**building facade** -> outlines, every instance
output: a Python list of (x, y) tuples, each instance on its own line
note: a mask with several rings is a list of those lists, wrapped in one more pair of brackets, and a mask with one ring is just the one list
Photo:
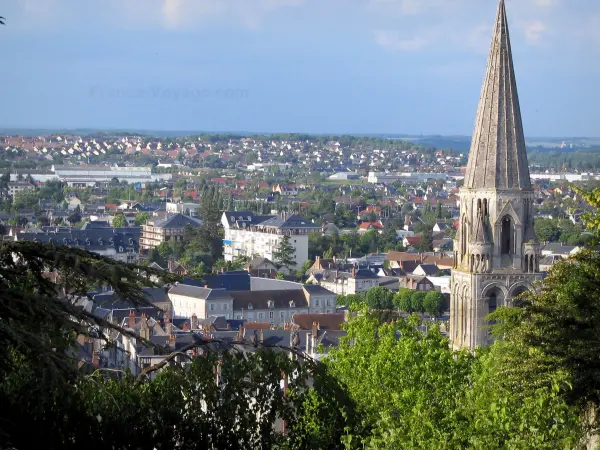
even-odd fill
[(142, 235), (140, 241), (140, 245), (143, 250), (154, 248), (165, 242), (172, 240), (182, 241), (184, 237), (186, 224), (194, 227), (198, 227), (202, 224), (198, 218), (194, 218), (180, 214), (169, 214), (160, 218), (151, 218), (142, 228)]
[(177, 284), (170, 289), (168, 294), (172, 303), (175, 318), (190, 318), (195, 315), (198, 319), (205, 319), (212, 316), (221, 316), (227, 319), (232, 319), (265, 323), (276, 326), (282, 325), (291, 321), (296, 313), (307, 314), (315, 314), (334, 313), (336, 309), (336, 294), (319, 286), (305, 286), (300, 289), (292, 290), (244, 291), (231, 291), (221, 288), (213, 289), (182, 284)]
[(454, 246), (454, 269), (452, 274), (451, 297), (450, 338), (455, 348), (466, 347), (471, 349), (492, 342), (485, 317), (500, 306), (513, 304), (513, 299), (525, 291), (535, 289), (535, 282), (543, 279), (539, 269), (540, 246), (533, 227), (534, 195), (531, 184), (510, 44), (504, 0), (500, 0), (499, 8), (484, 83), (480, 99), (464, 185), (460, 192), (460, 222)]
[(288, 236), (290, 245), (294, 248), (293, 258), (296, 264), (292, 269), (297, 270), (308, 260), (308, 236), (310, 232), (320, 231), (320, 227), (309, 221), (297, 215), (281, 216), (258, 216), (248, 211), (234, 211), (223, 213), (221, 222), (225, 230), (224, 245), (224, 260), (232, 261), (241, 256), (246, 256), (250, 258), (263, 257), (275, 262), (274, 255), (280, 246), (284, 236)]

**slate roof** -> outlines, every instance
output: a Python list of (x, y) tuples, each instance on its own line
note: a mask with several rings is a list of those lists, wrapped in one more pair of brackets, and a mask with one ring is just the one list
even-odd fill
[(299, 326), (303, 330), (312, 330), (312, 326), (313, 322), (318, 322), (320, 330), (341, 330), (341, 326), (345, 321), (345, 313), (333, 313), (331, 314), (295, 314), (293, 318), (293, 323)]
[(304, 218), (298, 215), (293, 215), (286, 218), (279, 216), (274, 216), (258, 225), (261, 227), (284, 229), (320, 229), (319, 226)]
[(187, 296), (199, 299), (210, 300), (231, 300), (231, 297), (225, 289), (214, 289), (183, 284), (178, 283), (169, 290), (169, 294)]
[(289, 302), (293, 301), (296, 308), (305, 308), (309, 306), (304, 291), (300, 290), (279, 290), (275, 291), (253, 291), (231, 292), (229, 293), (233, 299), (233, 310), (248, 310), (249, 304), (252, 304), (252, 309), (263, 310), (269, 309), (268, 304), (269, 300), (274, 301), (274, 309), (290, 308)]
[(64, 228), (55, 228), (53, 232), (51, 228), (45, 227), (43, 232), (22, 232), (17, 234), (17, 240), (21, 241), (34, 241), (81, 248), (89, 251), (102, 250), (113, 246), (117, 252), (121, 253), (120, 249), (122, 246), (124, 252), (131, 247), (136, 254), (139, 250), (140, 228), (94, 228), (88, 229)]
[(171, 229), (176, 228), (183, 228), (187, 225), (190, 225), (194, 227), (199, 227), (201, 224), (201, 220), (197, 218), (190, 217), (179, 213), (175, 214), (168, 214), (161, 218), (155, 219), (153, 222), (153, 226), (157, 228), (167, 228)]
[(481, 93), (474, 132), (465, 176), (464, 187), (470, 189), (531, 189), (531, 184), (521, 115), (504, 0), (500, 0), (484, 83)]
[(274, 216), (269, 216), (257, 215), (250, 211), (227, 211), (222, 214), (224, 214), (228, 223), (230, 227), (237, 227), (242, 228), (242, 224), (246, 224), (246, 227), (256, 225)]
[(329, 295), (334, 294), (335, 296), (335, 293), (319, 285), (311, 284), (306, 284), (302, 287), (311, 295)]
[(420, 268), (425, 274), (426, 275), (430, 275), (432, 276), (439, 272), (439, 268), (434, 264), (421, 264), (416, 268)]

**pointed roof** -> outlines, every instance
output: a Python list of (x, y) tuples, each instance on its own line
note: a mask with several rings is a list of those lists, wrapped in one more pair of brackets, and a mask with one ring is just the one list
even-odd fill
[(466, 174), (464, 187), (472, 189), (530, 189), (531, 185), (523, 130), (516, 83), (504, 0), (500, 1), (484, 83), (482, 88)]

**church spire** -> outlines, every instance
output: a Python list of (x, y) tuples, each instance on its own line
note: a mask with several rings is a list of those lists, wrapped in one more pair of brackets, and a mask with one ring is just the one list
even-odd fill
[(531, 189), (530, 177), (517, 90), (504, 0), (500, 0), (487, 67), (484, 83), (482, 88), (466, 174), (464, 187), (471, 189)]

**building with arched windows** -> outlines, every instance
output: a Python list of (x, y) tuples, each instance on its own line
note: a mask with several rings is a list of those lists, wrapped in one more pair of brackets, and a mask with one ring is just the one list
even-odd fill
[(460, 222), (454, 246), (454, 266), (451, 285), (451, 297), (450, 338), (454, 347), (474, 348), (491, 342), (486, 316), (500, 306), (512, 304), (513, 299), (525, 291), (535, 289), (536, 282), (543, 279), (539, 269), (540, 246), (534, 230), (533, 215), (534, 195), (531, 184), (511, 50), (504, 0), (500, 0), (484, 84), (482, 89), (464, 184), (460, 191)]

